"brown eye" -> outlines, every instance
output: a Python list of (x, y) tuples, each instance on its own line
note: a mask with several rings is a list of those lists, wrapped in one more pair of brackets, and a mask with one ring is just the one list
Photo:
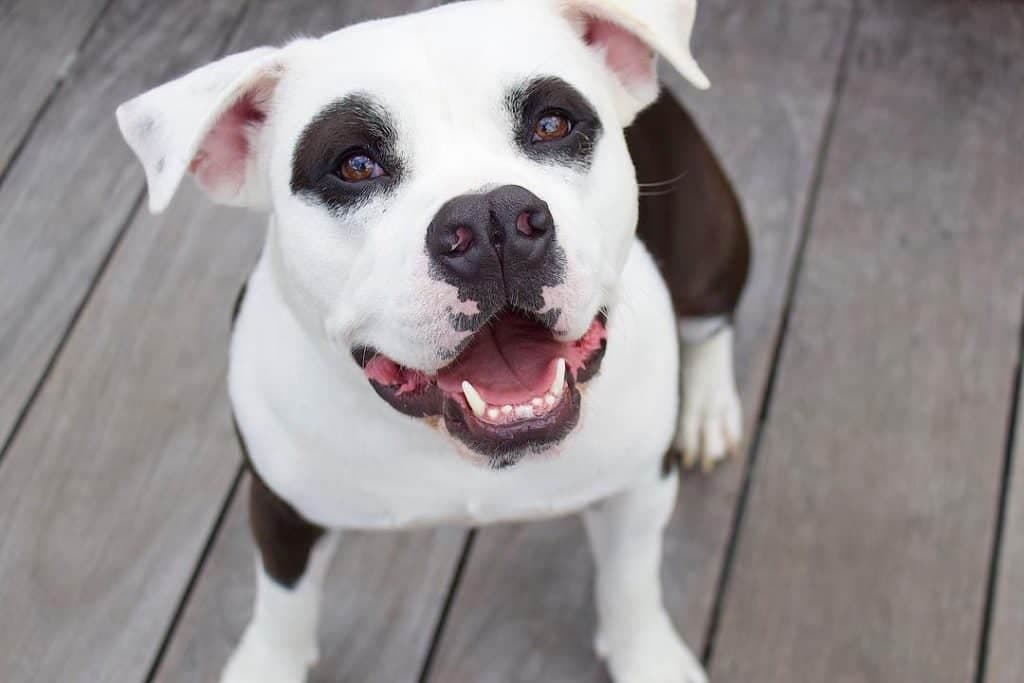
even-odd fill
[(337, 173), (342, 180), (351, 183), (355, 183), (373, 179), (386, 175), (380, 165), (364, 152), (354, 152), (343, 159)]
[(573, 124), (565, 115), (558, 113), (547, 113), (538, 120), (534, 128), (533, 139), (534, 142), (548, 142), (558, 140), (566, 137), (572, 130)]

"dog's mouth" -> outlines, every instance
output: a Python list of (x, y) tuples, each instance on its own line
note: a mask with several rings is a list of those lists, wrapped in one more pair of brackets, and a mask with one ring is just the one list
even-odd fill
[(352, 351), (376, 392), (396, 410), (415, 417), (441, 416), (448, 432), (474, 452), (488, 457), (492, 467), (511, 465), (528, 453), (543, 451), (567, 436), (578, 423), (582, 398), (579, 388), (597, 373), (607, 345), (606, 320), (602, 313), (595, 317), (586, 333), (577, 341), (561, 342), (539, 319), (526, 313), (509, 309), (498, 315), (476, 332), (453, 362), (432, 375), (400, 365), (371, 348), (361, 347)]

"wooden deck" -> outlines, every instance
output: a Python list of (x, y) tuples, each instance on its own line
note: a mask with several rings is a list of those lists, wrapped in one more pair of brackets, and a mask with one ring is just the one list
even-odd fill
[[(667, 544), (664, 578), (671, 611), (691, 644), (703, 653), (714, 683), (1021, 683), (1024, 675), (1024, 411), (1020, 404), (1024, 274), (1024, 5), (1015, 2), (936, 0), (703, 0), (694, 49), (717, 87), (705, 95), (676, 86), (722, 155), (756, 231), (756, 265), (739, 320), (739, 372), (748, 420), (747, 453), (709, 478), (687, 477)], [(243, 470), (228, 418), (224, 381), (230, 300), (254, 262), (263, 229), (254, 215), (212, 207), (190, 189), (160, 218), (142, 210), (143, 176), (114, 126), (114, 105), (219, 54), (433, 2), (429, 0), (0, 0), (0, 485), (0, 680), (4, 683), (212, 683), (247, 618), (252, 592), (253, 551), (244, 524)], [(468, 531), (449, 529), (408, 534), (351, 535), (332, 572), (316, 681), (367, 683), (607, 682), (592, 654), (591, 565), (576, 520)]]

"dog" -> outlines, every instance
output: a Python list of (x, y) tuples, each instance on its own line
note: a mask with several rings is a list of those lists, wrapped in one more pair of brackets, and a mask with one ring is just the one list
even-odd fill
[(187, 174), (216, 202), (269, 213), (263, 252), (236, 306), (227, 382), (239, 437), (252, 471), (250, 521), (259, 554), (255, 613), (222, 676), (225, 683), (298, 683), (318, 659), (316, 634), (322, 583), (343, 529), (400, 529), (439, 524), (477, 525), (581, 513), (596, 563), (597, 649), (616, 683), (701, 683), (704, 669), (676, 632), (663, 604), (659, 576), (663, 530), (675, 505), (679, 467), (665, 467), (673, 443), (685, 466), (711, 468), (741, 443), (741, 410), (733, 374), (733, 316), (751, 260), (746, 225), (734, 192), (709, 147), (677, 100), (659, 93), (658, 54), (700, 90), (710, 85), (689, 51), (696, 0), (469, 0), (409, 15), (355, 25), (331, 34), (233, 54), (139, 96), (117, 108), (119, 128), (145, 168), (151, 211), (163, 211)]

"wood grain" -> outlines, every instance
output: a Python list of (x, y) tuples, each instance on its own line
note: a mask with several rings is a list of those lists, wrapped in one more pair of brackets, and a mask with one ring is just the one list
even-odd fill
[(0, 443), (6, 438), (46, 368), (113, 243), (136, 206), (144, 181), (137, 162), (118, 132), (112, 111), (119, 103), (212, 58), (242, 9), (242, 0), (176, 0), (117, 0), (108, 10), (70, 72), (67, 81), (41, 119), (32, 138), (0, 189), (0, 302)]
[[(784, 3), (705, 3), (700, 8), (694, 50), (715, 85), (709, 93), (692, 93), (675, 78), (669, 87), (682, 95), (736, 183), (754, 233), (754, 269), (739, 315), (738, 371), (749, 430), (753, 427), (768, 375), (789, 276), (799, 241), (805, 207), (850, 14), (850, 3), (797, 0)], [(590, 595), (592, 570), (582, 531), (574, 519), (481, 532), (456, 598), (430, 681), (594, 681), (604, 676), (591, 648), (593, 617)], [(667, 605), (689, 642), (699, 650), (708, 624), (743, 475), (742, 462), (733, 462), (711, 478), (687, 478), (682, 489), (680, 506), (667, 534), (664, 574)]]
[(871, 683), (898, 681), (973, 682), (980, 636), (1024, 286), (1021, 266), (1024, 168), (1017, 152), (1024, 138), (1021, 53), (1020, 8), (1008, 4), (949, 3), (912, 20), (869, 12), (858, 27), (808, 247), (722, 616), (711, 673), (716, 683), (853, 681)]
[[(146, 677), (239, 464), (223, 388), (229, 315), (234, 295), (256, 256), (263, 234), (257, 219), (241, 212), (213, 209), (189, 188), (164, 217), (138, 216), (114, 256), (0, 469), (0, 607), (9, 625), (0, 631), (0, 678), (6, 683), (72, 681), (125, 683)], [(20, 302), (22, 310), (5, 310), (4, 360), (42, 353), (28, 348), (56, 341), (55, 325), (41, 322), (24, 337), (6, 323), (68, 313), (66, 301), (80, 295), (87, 268), (94, 268), (141, 190), (141, 173), (113, 127), (113, 104), (213, 56), (241, 7), (238, 3), (181, 0), (174, 3), (117, 3), (97, 33), (98, 47), (85, 51), (75, 83), (62, 91), (40, 128), (45, 145), (29, 147), (0, 195), (8, 296), (3, 303)], [(284, 38), (304, 25), (281, 17), (314, 16), (296, 2), (262, 15), (254, 11), (248, 39)]]
[[(1024, 401), (1019, 400), (1015, 432), (1015, 448), (1012, 455), (1008, 495), (1002, 537), (1002, 548), (995, 589), (993, 613), (987, 658), (986, 676), (983, 683), (1018, 683), (1024, 672), (1024, 649), (1020, 648), (1024, 640)], [(1024, 363), (1024, 356), (1019, 361)]]
[(3, 115), (0, 119), (0, 178), (4, 174), (16, 149), (30, 129), (38, 113), (63, 78), (68, 67), (76, 58), (78, 49), (106, 5), (108, 0), (79, 0), (72, 2), (57, 0), (10, 0), (0, 4), (0, 99), (3, 103)]
[[(384, 533), (343, 535), (338, 555), (327, 581), (321, 633), (321, 662), (311, 677), (311, 683), (354, 681), (369, 683), (413, 683), (417, 679), (463, 545), (465, 531), (439, 530), (426, 532), (394, 534)], [(255, 582), (254, 546), (247, 522), (246, 495), (239, 495), (193, 595), (155, 680), (159, 683), (206, 683), (217, 680), (223, 666), (236, 645), (251, 614)]]
[(119, 683), (141, 680), (147, 672), (229, 485), (238, 471), (239, 457), (234, 445), (223, 382), (232, 293), (256, 257), (259, 228), (228, 211), (208, 211), (189, 188), (186, 198), (160, 219), (141, 218), (121, 245), (0, 469), (0, 604), (4, 614), (18, 614), (17, 627), (0, 630), (0, 668), (5, 682), (96, 681)]

